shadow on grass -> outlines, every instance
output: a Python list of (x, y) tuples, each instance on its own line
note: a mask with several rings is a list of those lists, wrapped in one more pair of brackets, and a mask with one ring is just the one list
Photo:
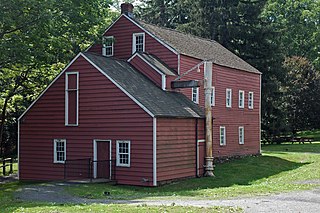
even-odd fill
[(71, 192), (81, 196), (90, 198), (90, 196), (100, 198), (104, 191), (110, 192), (111, 196), (107, 198), (116, 199), (127, 199), (164, 196), (198, 196), (201, 189), (212, 190), (224, 187), (230, 187), (230, 191), (234, 185), (252, 185), (255, 181), (266, 178), (287, 171), (296, 169), (306, 164), (307, 163), (299, 163), (293, 162), (280, 158), (272, 156), (260, 156), (258, 157), (247, 157), (242, 159), (230, 161), (232, 162), (217, 165), (214, 172), (216, 177), (193, 178), (176, 182), (166, 185), (154, 188), (139, 187), (103, 184), (92, 184), (80, 185), (74, 188), (71, 186), (69, 189)]
[(320, 153), (320, 142), (314, 142), (312, 143), (299, 144), (297, 143), (293, 144), (291, 143), (275, 144), (269, 145), (271, 144), (263, 145), (262, 144), (262, 149), (263, 151), (282, 152), (292, 152), (311, 153)]

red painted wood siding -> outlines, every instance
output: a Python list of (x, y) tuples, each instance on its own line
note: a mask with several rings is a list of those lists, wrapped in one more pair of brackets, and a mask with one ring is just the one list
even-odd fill
[(162, 76), (155, 70), (142, 60), (139, 56), (135, 56), (130, 62), (130, 64), (147, 77), (152, 81), (159, 87), (162, 88)]
[(191, 177), (196, 175), (196, 148), (195, 127), (196, 123), (195, 119), (178, 119), (162, 118), (158, 118), (157, 121), (157, 181), (164, 181), (179, 178), (187, 177)]
[[(260, 143), (259, 139), (260, 129), (259, 113), (260, 87), (260, 75), (221, 66), (213, 64), (213, 85), (215, 88), (215, 105), (213, 108), (213, 153), (214, 157), (252, 154), (256, 154), (260, 152)], [(181, 55), (181, 75), (202, 61), (200, 60), (183, 55)], [(197, 68), (184, 77), (180, 80), (203, 80), (203, 66), (200, 67), (201, 72), (197, 72)], [(220, 146), (219, 135), (219, 130), (220, 126), (226, 126), (226, 132), (227, 146)], [(243, 145), (239, 145), (238, 138), (238, 126), (244, 126), (245, 141)], [(226, 108), (226, 89), (228, 88), (232, 89), (232, 108)], [(239, 109), (238, 105), (239, 97), (239, 90), (245, 91), (245, 105), (244, 109)], [(254, 92), (254, 110), (248, 109), (248, 92)], [(199, 90), (199, 105), (204, 109), (204, 89), (202, 84)], [(187, 88), (185, 89), (180, 89), (181, 92), (191, 99), (191, 88)]]
[(65, 71), (79, 71), (79, 127), (66, 127), (64, 122), (65, 116), (65, 74), (62, 75), (47, 91), (26, 114), (21, 120), (20, 131), (20, 179), (25, 180), (57, 180), (63, 178), (63, 164), (53, 164), (53, 139), (66, 139), (67, 155), (67, 159), (93, 158), (93, 139), (108, 139), (112, 140), (112, 160), (116, 158), (116, 140), (131, 140), (131, 168), (116, 167), (116, 178), (119, 184), (146, 185), (152, 185), (152, 181), (146, 183), (142, 182), (142, 178), (152, 180), (153, 174), (153, 162), (152, 147), (153, 135), (152, 118), (103, 75), (87, 62), (84, 58), (80, 57)]
[[(126, 60), (131, 57), (132, 53), (132, 47), (133, 33), (139, 33), (143, 32), (143, 30), (130, 21), (125, 17), (121, 16), (119, 20), (103, 35), (106, 36), (114, 36), (115, 41), (114, 46), (114, 57), (121, 59), (125, 59)], [(150, 34), (145, 33), (145, 51), (158, 57), (162, 61), (168, 65), (168, 66), (176, 71), (178, 70), (178, 56), (155, 39), (149, 35)], [(88, 51), (97, 53), (102, 55), (102, 48), (101, 44), (94, 44)]]

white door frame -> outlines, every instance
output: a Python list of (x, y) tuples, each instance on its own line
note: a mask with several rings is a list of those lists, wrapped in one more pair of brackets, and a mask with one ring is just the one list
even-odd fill
[(111, 171), (112, 173), (112, 161), (111, 163), (112, 156), (111, 158), (112, 150), (112, 140), (100, 139), (94, 139), (93, 142), (93, 162), (94, 160), (93, 169), (93, 177), (96, 178), (97, 178), (97, 162), (94, 161), (97, 161), (97, 153), (98, 155), (97, 144), (99, 142), (109, 142), (109, 170), (110, 168), (109, 174), (109, 178), (110, 180), (112, 176)]

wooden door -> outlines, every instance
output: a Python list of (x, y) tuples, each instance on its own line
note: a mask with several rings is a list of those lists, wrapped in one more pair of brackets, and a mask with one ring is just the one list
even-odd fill
[(110, 177), (110, 142), (108, 141), (97, 141), (97, 163), (96, 161), (97, 174), (96, 178), (104, 178), (109, 179)]

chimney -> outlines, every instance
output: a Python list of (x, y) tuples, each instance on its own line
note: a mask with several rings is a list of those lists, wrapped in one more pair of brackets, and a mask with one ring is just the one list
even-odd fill
[(124, 14), (130, 17), (130, 18), (134, 18), (133, 11), (134, 6), (130, 3), (122, 3), (121, 6), (121, 14)]

